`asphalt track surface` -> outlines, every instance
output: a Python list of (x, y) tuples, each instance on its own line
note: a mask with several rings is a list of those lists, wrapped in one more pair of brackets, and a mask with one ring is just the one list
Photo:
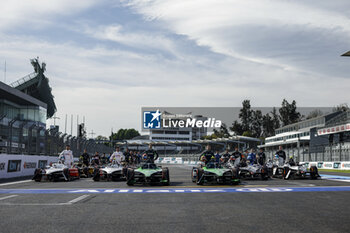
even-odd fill
[[(171, 181), (171, 185), (167, 187), (151, 186), (139, 186), (129, 187), (123, 182), (94, 182), (90, 179), (82, 179), (70, 182), (42, 182), (38, 183), (26, 180), (0, 184), (0, 232), (143, 232), (318, 232), (349, 232), (350, 226), (350, 177), (346, 174), (332, 174), (320, 180), (289, 180), (271, 179), (267, 181), (257, 180), (246, 180), (237, 186), (229, 186), (207, 185), (199, 187), (190, 180), (190, 167), (182, 166), (169, 166)], [(344, 175), (347, 179), (338, 177)]]

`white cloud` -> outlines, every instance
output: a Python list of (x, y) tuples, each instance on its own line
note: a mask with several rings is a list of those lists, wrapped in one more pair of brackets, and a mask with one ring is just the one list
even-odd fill
[[(111, 127), (115, 129), (129, 127), (139, 128), (141, 106), (240, 106), (242, 99), (251, 99), (253, 106), (266, 106), (279, 105), (283, 98), (296, 99), (299, 106), (324, 106), (347, 102), (350, 96), (347, 91), (350, 81), (347, 77), (345, 71), (349, 61), (339, 57), (339, 48), (346, 45), (349, 35), (348, 18), (339, 12), (340, 4), (328, 11), (325, 6), (313, 7), (310, 3), (304, 4), (293, 1), (244, 1), (202, 0), (198, 1), (140, 0), (123, 2), (147, 19), (155, 20), (164, 27), (156, 31), (131, 27), (118, 22), (109, 22), (92, 28), (85, 26), (74, 32), (89, 37), (89, 45), (68, 37), (67, 42), (60, 43), (54, 40), (44, 39), (34, 33), (30, 36), (0, 33), (0, 61), (7, 60), (8, 70), (8, 82), (13, 81), (33, 71), (28, 59), (38, 56), (47, 63), (47, 75), (50, 79), (57, 104), (61, 130), (63, 126), (65, 113), (85, 115), (89, 128), (100, 134), (108, 135)], [(73, 15), (96, 4), (96, 1), (53, 1), (53, 5), (43, 1), (30, 1), (24, 4), (13, 3), (5, 10), (0, 10), (0, 30), (29, 23), (26, 19), (42, 22), (50, 21), (59, 22), (63, 15)], [(328, 57), (331, 50), (338, 58), (326, 58), (323, 49)], [(168, 53), (174, 56), (170, 58), (157, 51)], [(344, 35), (340, 40), (335, 39), (340, 35)]]
[(10, 29), (16, 26), (21, 26), (25, 25), (32, 28), (46, 26), (50, 24), (50, 20), (56, 16), (65, 16), (73, 14), (79, 12), (105, 0), (98, 1), (96, 0), (48, 0), (6, 0), (2, 2), (0, 10), (0, 30)]
[[(169, 29), (178, 34), (187, 36), (201, 46), (207, 46), (213, 51), (222, 54), (240, 59), (272, 66), (276, 66), (290, 70), (300, 70), (299, 64), (294, 64), (285, 59), (281, 59), (273, 55), (275, 45), (283, 43), (286, 47), (282, 48), (278, 47), (278, 52), (288, 51), (288, 44), (282, 41), (289, 38), (278, 38), (280, 31), (286, 30), (290, 30), (295, 33), (289, 36), (294, 37), (306, 31), (318, 29), (333, 33), (338, 32), (341, 37), (345, 40), (350, 40), (350, 20), (346, 14), (341, 14), (332, 10), (328, 10), (327, 7), (317, 7), (318, 3), (309, 4), (305, 4), (301, 1), (259, 0), (260, 1), (248, 0), (192, 0), (182, 1), (160, 0), (132, 0), (123, 2), (129, 6), (149, 20), (157, 20), (164, 23), (164, 27)], [(249, 47), (256, 48), (260, 45), (259, 38), (263, 39), (263, 46), (273, 49), (271, 51), (265, 50), (264, 53), (253, 53)], [(314, 41), (309, 41), (299, 43), (315, 44)], [(317, 40), (318, 35), (315, 33), (313, 39)], [(251, 42), (246, 44), (242, 45), (245, 41)], [(350, 4), (347, 5), (349, 9)]]

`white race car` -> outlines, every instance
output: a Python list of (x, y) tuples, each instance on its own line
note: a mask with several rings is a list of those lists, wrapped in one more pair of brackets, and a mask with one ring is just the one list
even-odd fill
[(93, 180), (96, 181), (104, 180), (109, 181), (116, 181), (125, 180), (126, 178), (126, 176), (127, 168), (119, 164), (115, 163), (116, 164), (108, 164), (107, 166), (99, 168), (95, 168), (94, 174), (93, 176)]
[(285, 179), (307, 178), (316, 179), (320, 177), (318, 173), (318, 170), (316, 166), (311, 166), (309, 170), (304, 164), (296, 163), (293, 160), (292, 162), (288, 161), (286, 162), (281, 158), (276, 157), (275, 161), (273, 164), (273, 176), (275, 177), (279, 177)]
[(254, 164), (250, 164), (246, 162), (241, 163), (240, 158), (234, 158), (234, 156), (231, 156), (227, 164), (226, 165), (232, 168), (237, 168), (238, 170), (239, 177), (243, 179), (246, 178), (255, 178), (259, 177), (263, 180), (267, 180), (268, 178), (268, 167), (267, 169), (266, 165)]
[(69, 168), (65, 165), (61, 163), (54, 163), (49, 166), (45, 166), (47, 167), (45, 169), (37, 168), (34, 173), (32, 180), (39, 182), (43, 180), (53, 181), (57, 181), (63, 178), (66, 181), (74, 180), (75, 179), (79, 179), (80, 177), (78, 168)]

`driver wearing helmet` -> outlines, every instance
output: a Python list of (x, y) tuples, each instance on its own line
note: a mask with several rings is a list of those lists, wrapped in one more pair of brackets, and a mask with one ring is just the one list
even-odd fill
[(250, 163), (252, 165), (256, 163), (256, 154), (254, 153), (254, 149), (251, 149), (249, 155), (248, 153), (247, 159)]
[(294, 160), (293, 161), (293, 156), (290, 156), (290, 157), (288, 162), (290, 166), (296, 166), (296, 164)]
[(110, 156), (110, 163), (115, 164), (116, 164), (120, 165), (122, 161), (123, 162), (125, 159), (125, 158), (122, 152), (121, 152), (119, 147), (116, 147), (116, 151)]
[(70, 149), (70, 145), (66, 145), (66, 149), (61, 152), (58, 158), (62, 163), (68, 167), (72, 167), (73, 163), (73, 153)]
[(215, 161), (215, 156), (213, 152), (211, 150), (211, 146), (209, 145), (206, 146), (206, 151), (200, 156), (199, 160), (204, 162), (205, 164), (209, 163), (212, 159), (212, 157), (213, 157)]

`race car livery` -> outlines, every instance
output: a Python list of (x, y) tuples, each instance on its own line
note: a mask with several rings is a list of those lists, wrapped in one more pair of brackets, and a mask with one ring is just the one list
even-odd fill
[(197, 185), (202, 185), (205, 183), (232, 184), (230, 185), (238, 184), (240, 181), (238, 177), (238, 170), (235, 168), (230, 168), (224, 167), (220, 164), (216, 162), (210, 162), (204, 166), (200, 167), (193, 167), (192, 170), (192, 175), (191, 177), (193, 182), (197, 183)]
[(65, 181), (69, 181), (80, 178), (80, 176), (78, 168), (70, 168), (65, 165), (61, 163), (54, 163), (50, 166), (47, 166), (45, 169), (37, 168), (34, 173), (32, 180), (39, 182), (43, 180), (53, 181), (57, 181), (61, 179), (64, 179)]
[(74, 164), (74, 167), (78, 168), (80, 176), (80, 178), (89, 178), (93, 176), (94, 172), (94, 167), (90, 166), (91, 165), (87, 166), (83, 163), (79, 162)]
[(238, 170), (239, 178), (255, 178), (259, 177), (263, 180), (267, 180), (269, 176), (268, 173), (268, 169), (266, 165), (255, 164), (251, 164), (247, 163), (239, 158), (234, 158), (232, 156), (226, 164), (227, 167), (231, 168), (235, 168)]
[(116, 164), (108, 164), (107, 166), (99, 168), (95, 168), (93, 179), (95, 181), (105, 180), (106, 181), (116, 181), (125, 180), (126, 178), (126, 176), (127, 168), (119, 164), (115, 163)]
[(131, 186), (135, 184), (149, 184), (153, 185), (157, 184), (164, 185), (168, 185), (170, 184), (170, 180), (169, 171), (167, 167), (163, 168), (153, 163), (144, 163), (138, 168), (128, 168), (127, 171), (127, 185)]
[(290, 164), (292, 163), (286, 162), (284, 164), (284, 160), (276, 156), (276, 158), (274, 162), (273, 163), (273, 170), (272, 168), (273, 174), (272, 172), (273, 177), (287, 179), (293, 179), (302, 178), (300, 179), (307, 178), (316, 179), (320, 177), (318, 173), (318, 170), (316, 166), (311, 166), (309, 170), (304, 164), (296, 163)]

